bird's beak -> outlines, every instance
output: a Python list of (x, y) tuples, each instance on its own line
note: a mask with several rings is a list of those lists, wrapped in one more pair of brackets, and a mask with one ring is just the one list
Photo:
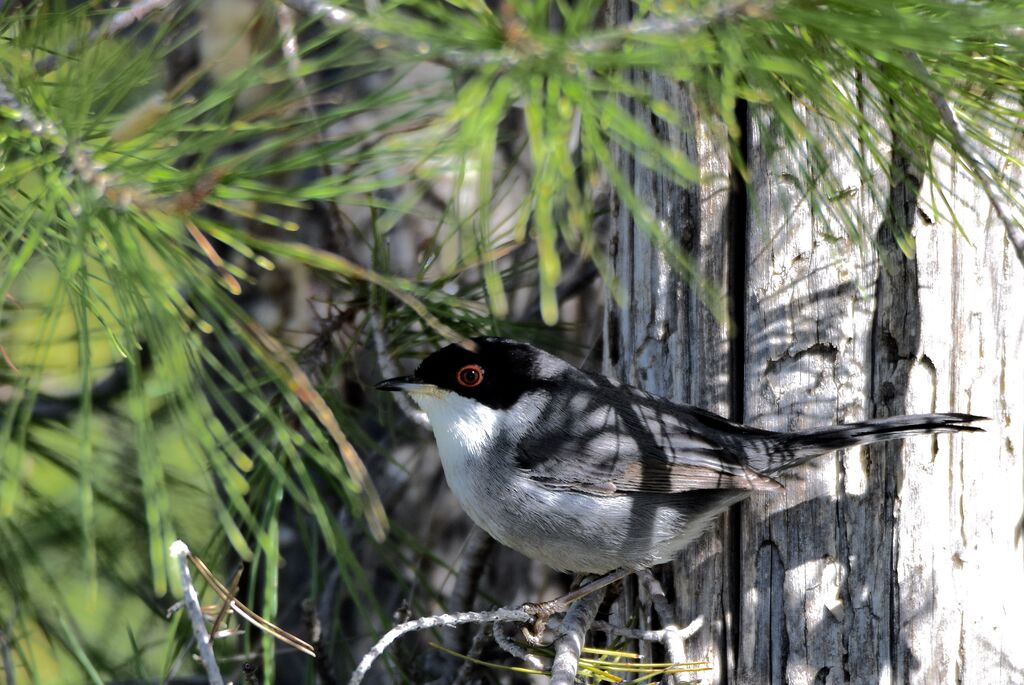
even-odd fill
[(426, 384), (420, 381), (413, 376), (403, 376), (384, 380), (375, 385), (375, 389), (382, 391), (412, 391), (424, 387)]

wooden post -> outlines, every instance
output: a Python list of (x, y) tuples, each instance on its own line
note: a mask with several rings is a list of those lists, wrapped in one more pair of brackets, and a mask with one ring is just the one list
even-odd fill
[[(715, 671), (702, 682), (761, 683), (1024, 682), (1024, 613), (1021, 527), (1024, 495), (1024, 270), (981, 191), (956, 164), (937, 161), (964, 232), (935, 218), (933, 191), (897, 144), (870, 184), (863, 183), (841, 147), (829, 152), (829, 163), (844, 185), (827, 209), (856, 217), (863, 239), (854, 241), (839, 225), (825, 225), (811, 213), (796, 161), (780, 151), (769, 113), (756, 110), (749, 119), (748, 165), (753, 178), (742, 228), (730, 222), (725, 149), (698, 119), (682, 86), (638, 73), (637, 83), (676, 107), (692, 130), (659, 130), (646, 109), (627, 102), (638, 121), (696, 158), (712, 184), (680, 189), (621, 155), (617, 162), (634, 191), (670, 235), (687, 249), (708, 278), (743, 307), (734, 344), (681, 278), (672, 272), (620, 203), (613, 206), (612, 257), (626, 298), (607, 302), (605, 370), (639, 387), (728, 416), (741, 408), (744, 421), (764, 428), (791, 429), (903, 413), (962, 411), (992, 417), (984, 433), (919, 438), (823, 457), (786, 478), (784, 492), (759, 494), (741, 505), (731, 524), (721, 522), (661, 575), (671, 574), (680, 624), (702, 615), (706, 626), (685, 648), (690, 658), (710, 656)], [(913, 232), (917, 244), (909, 258), (894, 240), (901, 229)], [(627, 21), (629, 2), (612, 2), (612, 21)], [(729, 245), (743, 244), (743, 253), (730, 256)]]

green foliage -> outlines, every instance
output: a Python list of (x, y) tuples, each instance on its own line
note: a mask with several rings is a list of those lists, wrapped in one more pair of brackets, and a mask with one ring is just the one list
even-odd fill
[[(594, 225), (598, 193), (606, 184), (677, 267), (702, 284), (689, 256), (669, 239), (615, 164), (625, 154), (678, 185), (710, 182), (702, 166), (634, 116), (631, 102), (649, 106), (660, 129), (693, 135), (719, 131), (736, 165), (745, 173), (737, 101), (767, 113), (799, 165), (798, 185), (820, 218), (863, 240), (864, 229), (836, 198), (845, 191), (825, 151), (839, 149), (870, 185), (894, 141), (917, 157), (924, 172), (936, 145), (974, 165), (1014, 166), (1022, 115), (1023, 2), (824, 2), (639, 3), (632, 23), (607, 26), (600, 1), (541, 0), (505, 2), (410, 0), (328, 15), (300, 15), (298, 50), (289, 58), (275, 3), (264, 3), (227, 42), (249, 49), (238, 69), (224, 71), (211, 59), (171, 76), (167, 67), (214, 22), (195, 5), (180, 2), (126, 30), (111, 29), (115, 13), (96, 4), (28, 3), (0, 17), (0, 536), (0, 629), (13, 643), (20, 677), (40, 682), (152, 675), (159, 668), (165, 628), (155, 619), (169, 603), (168, 544), (182, 536), (209, 562), (234, 556), (251, 563), (262, 583), (247, 599), (271, 617), (287, 599), (279, 592), (280, 512), (294, 507), (312, 569), (335, 568), (367, 625), (381, 628), (391, 619), (378, 604), (349, 534), (355, 529), (383, 541), (384, 512), (358, 454), (378, 454), (381, 424), (372, 407), (338, 392), (337, 378), (354, 379), (376, 315), (396, 356), (483, 330), (536, 336), (528, 324), (508, 322), (511, 295), (535, 284), (540, 316), (549, 325), (559, 321), (558, 288), (568, 254), (592, 260), (612, 284)], [(258, 320), (243, 293), (261, 293), (273, 270), (307, 272), (345, 323), (300, 346)], [(388, 235), (412, 218), (434, 227), (415, 274), (398, 276), (388, 263)], [(400, 583), (410, 582), (419, 551), (400, 529), (373, 551)], [(695, 111), (680, 112), (635, 77), (641, 72), (691, 84)], [(325, 204), (347, 244), (318, 243), (305, 223)], [(437, 183), (451, 183), (451, 200), (432, 210), (425, 198)], [(530, 168), (522, 198), (514, 196), (516, 161)], [(940, 101), (953, 102), (962, 134), (940, 115)], [(1018, 189), (1003, 184), (992, 191), (1019, 210)], [(335, 522), (340, 509), (362, 523), (340, 532)], [(318, 575), (299, 591), (314, 599), (324, 583)], [(263, 644), (265, 677), (274, 669), (269, 642)], [(702, 287), (708, 304), (724, 312), (713, 290)], [(964, 153), (968, 144), (983, 150), (988, 162)], [(368, 225), (348, 218), (357, 211), (369, 212)], [(131, 628), (106, 630), (114, 615)]]

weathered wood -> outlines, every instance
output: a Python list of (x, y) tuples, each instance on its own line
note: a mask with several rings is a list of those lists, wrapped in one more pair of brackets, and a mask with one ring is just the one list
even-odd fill
[[(717, 321), (683, 277), (671, 268), (668, 261), (621, 204), (614, 204), (611, 256), (625, 299), (617, 302), (610, 298), (606, 307), (604, 369), (607, 374), (674, 400), (698, 405), (728, 415), (728, 344), (724, 322)], [(685, 88), (664, 78), (637, 73), (637, 85), (679, 112), (688, 130), (678, 130), (661, 122), (643, 104), (624, 99), (623, 104), (633, 113), (636, 122), (684, 152), (701, 167), (708, 183), (683, 188), (661, 177), (620, 152), (616, 165), (631, 184), (634, 193), (671, 237), (693, 256), (697, 265), (713, 286), (723, 293), (728, 279), (726, 246), (721, 234), (726, 221), (729, 169), (724, 132), (706, 130), (698, 120)], [(684, 552), (663, 583), (674, 588), (679, 626), (687, 626), (694, 618), (703, 617), (705, 628), (686, 642), (685, 651), (690, 658), (710, 657), (715, 673), (720, 672), (725, 618), (722, 598), (726, 579), (723, 563), (724, 535), (721, 521), (703, 539)], [(613, 23), (629, 21), (630, 2), (613, 2)], [(647, 622), (650, 613), (642, 610), (643, 621)]]
[[(865, 366), (869, 344), (874, 270), (868, 246), (855, 244), (838, 230), (818, 223), (808, 203), (800, 169), (806, 164), (784, 147), (769, 113), (759, 109), (752, 118), (749, 163), (752, 177), (748, 223), (746, 354), (744, 368), (745, 422), (769, 429), (791, 430), (863, 418)], [(741, 612), (736, 679), (740, 682), (843, 682), (846, 647), (842, 630), (843, 584), (849, 571), (839, 553), (845, 544), (835, 503), (843, 475), (835, 457), (828, 456), (804, 467), (796, 478), (787, 478), (784, 493), (758, 494), (742, 506), (740, 578)], [(855, 192), (844, 193), (845, 209), (866, 225), (878, 224), (879, 210), (856, 178), (846, 178), (842, 171), (850, 165), (838, 153), (830, 155), (830, 165)]]
[(939, 438), (931, 442), (918, 442), (911, 458), (906, 458), (896, 494), (893, 541), (896, 557), (890, 580), (898, 617), (891, 680), (898, 682), (1024, 683), (1024, 600), (1017, 590), (1024, 581), (1021, 534), (1024, 481), (1024, 269), (983, 192), (960, 167), (939, 159), (938, 169), (966, 235), (947, 222), (926, 223), (935, 189), (927, 183), (920, 192), (926, 216), (919, 215), (917, 230), (917, 267), (920, 290), (920, 347), (910, 369), (907, 395), (910, 408), (922, 410), (950, 406), (993, 418), (984, 425), (987, 432), (960, 439)]
[[(758, 495), (740, 507), (737, 566), (731, 560), (733, 542), (723, 522), (685, 553), (672, 568), (680, 623), (702, 615), (706, 626), (686, 645), (689, 657), (710, 656), (715, 670), (703, 682), (762, 683), (1024, 682), (1024, 613), (1021, 529), (1024, 506), (1024, 271), (983, 193), (962, 169), (938, 160), (962, 230), (933, 220), (933, 191), (897, 147), (867, 183), (860, 178), (840, 135), (827, 160), (842, 186), (827, 210), (854, 216), (863, 233), (860, 241), (813, 217), (793, 153), (780, 152), (778, 134), (764, 110), (752, 117), (748, 165), (752, 176), (745, 265), (746, 298), (742, 367), (730, 371), (726, 333), (618, 203), (613, 208), (613, 265), (627, 299), (607, 302), (604, 370), (634, 385), (729, 416), (729, 384), (741, 382), (745, 422), (768, 428), (788, 429), (902, 413), (962, 411), (994, 417), (983, 434), (926, 437), (823, 457), (787, 478), (785, 492)], [(726, 193), (728, 166), (723, 146), (699, 127), (684, 88), (638, 73), (636, 82), (671, 104), (702, 134), (651, 129), (688, 152), (717, 183), (701, 189), (675, 187), (621, 155), (616, 162), (639, 198), (722, 291), (730, 287)], [(892, 238), (902, 226), (916, 234), (916, 255), (909, 259)], [(650, 111), (630, 101), (636, 120), (650, 126)], [(625, 21), (628, 3), (613, 2), (613, 21)], [(732, 598), (739, 596), (739, 616), (728, 615)]]
[[(1012, 682), (1024, 680), (1024, 657), (1008, 635), (1020, 635), (1021, 599), (989, 588), (1017, 587), (1024, 572), (1013, 532), (1022, 512), (1020, 426), (997, 420), (984, 435), (922, 438), (849, 452), (810, 464), (782, 495), (759, 495), (744, 506), (741, 569), (742, 618), (736, 678), (739, 682)], [(786, 154), (762, 155), (771, 148), (771, 121), (755, 120), (751, 164), (756, 191), (751, 213), (746, 379), (747, 421), (766, 427), (791, 428), (870, 416), (950, 410), (1012, 417), (1024, 409), (1024, 392), (1000, 380), (1007, 370), (1023, 378), (1019, 353), (1024, 322), (1024, 279), (1000, 224), (988, 217), (985, 196), (960, 173), (947, 182), (961, 197), (957, 213), (976, 246), (946, 226), (925, 223), (918, 177), (901, 153), (893, 153), (890, 170), (900, 181), (890, 189), (885, 207), (860, 206), (864, 225), (877, 227), (873, 250), (821, 239), (824, 232), (801, 206), (801, 193), (786, 182), (793, 164)], [(893, 229), (913, 225), (919, 238), (917, 260), (908, 259), (895, 244)], [(968, 546), (979, 560), (971, 567), (959, 555)], [(985, 620), (993, 634), (977, 628)]]

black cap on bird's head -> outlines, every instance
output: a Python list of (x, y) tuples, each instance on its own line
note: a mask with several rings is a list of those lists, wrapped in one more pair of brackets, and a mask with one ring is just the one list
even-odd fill
[(523, 393), (543, 387), (551, 383), (544, 372), (550, 367), (550, 360), (561, 361), (526, 343), (494, 337), (477, 337), (464, 342), (449, 345), (426, 357), (413, 375), (389, 379), (377, 384), (375, 389), (389, 391), (423, 392), (438, 389), (452, 392), (478, 401), (494, 409), (506, 409), (512, 406)]

